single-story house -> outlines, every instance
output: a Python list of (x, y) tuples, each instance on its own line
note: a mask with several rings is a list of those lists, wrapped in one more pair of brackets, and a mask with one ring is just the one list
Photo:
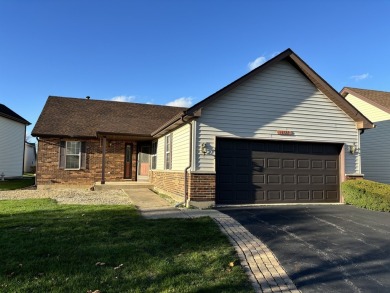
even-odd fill
[(348, 178), (361, 176), (359, 152), (349, 152), (351, 146), (359, 146), (359, 133), (365, 129), (373, 128), (373, 123), (358, 111), (289, 48), (272, 59), (226, 86), (188, 109), (152, 105), (56, 97), (49, 97), (32, 133), (38, 140), (37, 186), (60, 184), (92, 184), (97, 181), (148, 180), (156, 190), (169, 194), (181, 196), (186, 203), (201, 206), (218, 204), (272, 203), (295, 202), (341, 202), (340, 183)]
[(36, 159), (36, 148), (35, 143), (25, 142), (24, 162), (24, 173), (35, 173)]
[(362, 172), (365, 178), (374, 181), (390, 184), (390, 153), (385, 151), (390, 143), (390, 92), (344, 87), (341, 92), (341, 95), (371, 121), (377, 126), (374, 129), (366, 132), (361, 136), (361, 156)]
[(24, 156), (26, 133), (26, 127), (31, 123), (22, 117), (3, 104), (0, 104), (0, 177), (18, 177), (23, 175), (24, 163)]

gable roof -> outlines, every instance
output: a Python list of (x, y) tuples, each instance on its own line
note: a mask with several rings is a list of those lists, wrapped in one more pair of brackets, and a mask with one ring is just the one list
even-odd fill
[(156, 130), (152, 135), (157, 137), (162, 135), (172, 129), (179, 126), (182, 123), (185, 116), (194, 117), (201, 115), (201, 109), (207, 105), (253, 77), (281, 60), (286, 60), (299, 71), (313, 84), (343, 111), (355, 121), (358, 129), (374, 128), (374, 126), (372, 122), (362, 114), (352, 105), (347, 101), (331, 86), (311, 68), (297, 55), (290, 49), (288, 49), (236, 80), (226, 86), (220, 90), (213, 94), (186, 110), (183, 116), (178, 115)]
[(6, 106), (2, 104), (0, 104), (0, 116), (7, 118), (14, 121), (19, 122), (26, 125), (30, 125), (31, 123), (26, 120), (22, 117), (10, 109)]
[(344, 87), (341, 91), (341, 96), (346, 97), (348, 93), (364, 101), (369, 103), (386, 112), (390, 113), (390, 92), (371, 90), (363, 89), (348, 87)]
[(44, 107), (32, 132), (32, 136), (47, 137), (73, 137), (96, 138), (98, 133), (151, 138), (151, 133), (159, 126), (167, 121), (173, 116), (178, 113), (182, 113), (186, 108), (144, 104), (86, 99), (49, 96)]

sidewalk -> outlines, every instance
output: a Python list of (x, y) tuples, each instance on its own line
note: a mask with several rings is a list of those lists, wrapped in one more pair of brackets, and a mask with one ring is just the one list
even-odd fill
[(223, 233), (227, 235), (229, 240), (234, 247), (240, 259), (241, 265), (248, 276), (255, 292), (285, 292), (296, 293), (300, 292), (295, 286), (273, 253), (269, 250), (267, 246), (247, 230), (238, 222), (232, 218), (216, 210), (210, 209), (206, 210), (190, 209), (181, 209), (173, 207), (170, 203), (159, 196), (147, 188), (131, 189), (124, 190), (129, 196), (134, 205), (140, 210), (142, 216), (148, 219), (175, 218), (195, 218), (209, 216), (217, 223)]

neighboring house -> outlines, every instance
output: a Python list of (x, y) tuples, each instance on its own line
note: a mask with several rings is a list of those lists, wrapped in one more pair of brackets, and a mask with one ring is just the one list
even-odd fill
[(359, 145), (359, 130), (372, 128), (373, 124), (346, 101), (292, 51), (288, 49), (272, 59), (190, 108), (184, 109), (163, 106), (56, 97), (49, 97), (32, 134), (39, 137), (37, 175), (38, 186), (57, 184), (92, 184), (97, 181), (118, 181), (128, 178), (135, 181), (149, 180), (156, 190), (169, 194), (179, 195), (192, 204), (205, 206), (216, 204), (304, 202), (341, 202), (340, 184), (347, 177), (361, 176), (359, 153), (348, 153), (349, 146)]
[(23, 175), (24, 161), (24, 153), (26, 134), (26, 126), (31, 124), (26, 120), (4, 105), (0, 103), (0, 177), (2, 173), (6, 177), (15, 177)]
[(24, 162), (24, 173), (35, 173), (36, 159), (36, 154), (35, 143), (33, 143), (25, 142)]
[(364, 115), (376, 125), (375, 129), (362, 133), (361, 138), (361, 156), (362, 172), (365, 178), (371, 180), (380, 182), (390, 184), (390, 154), (387, 150), (390, 143), (390, 92), (378, 91), (346, 87), (341, 90), (341, 95)]

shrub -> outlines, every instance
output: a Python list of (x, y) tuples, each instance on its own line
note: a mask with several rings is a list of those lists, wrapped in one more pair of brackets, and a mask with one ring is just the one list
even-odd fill
[(342, 193), (344, 197), (345, 203), (368, 209), (372, 210), (381, 211), (385, 211), (390, 212), (390, 185), (376, 182), (368, 180), (350, 180), (342, 183)]

